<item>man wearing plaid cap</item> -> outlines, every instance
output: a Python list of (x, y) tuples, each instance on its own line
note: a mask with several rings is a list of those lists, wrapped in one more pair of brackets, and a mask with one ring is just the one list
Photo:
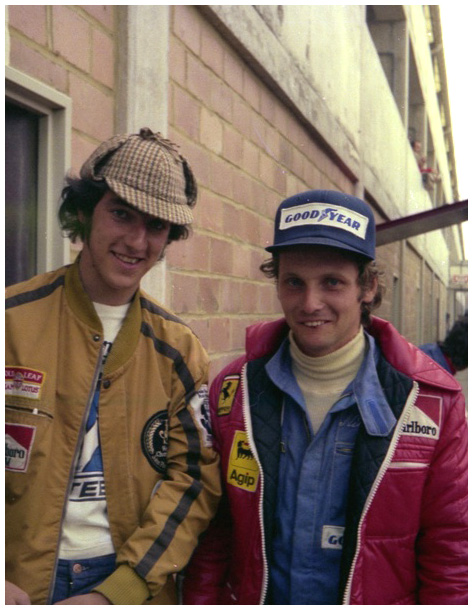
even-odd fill
[(74, 264), (36, 277), (6, 289), (6, 604), (112, 604), (175, 603), (175, 575), (184, 568), (216, 509), (220, 492), (217, 456), (212, 448), (207, 391), (208, 358), (198, 339), (180, 319), (140, 290), (140, 280), (163, 255), (169, 242), (187, 237), (198, 190), (191, 169), (174, 144), (145, 128), (138, 134), (117, 136), (103, 143), (82, 166), (79, 179), (70, 178), (63, 192), (59, 216), (63, 232), (84, 245)]
[(183, 603), (203, 605), (321, 605), (350, 604), (364, 605), (467, 604), (467, 519), (466, 424), (464, 399), (457, 381), (405, 339), (389, 323), (370, 314), (381, 303), (380, 276), (375, 263), (375, 221), (370, 207), (358, 198), (334, 191), (314, 190), (292, 196), (280, 204), (275, 220), (274, 244), (267, 248), (273, 257), (261, 266), (262, 272), (275, 279), (284, 319), (256, 324), (247, 330), (246, 354), (226, 367), (211, 385), (210, 404), (214, 444), (220, 454), (224, 495), (216, 517), (186, 571)]

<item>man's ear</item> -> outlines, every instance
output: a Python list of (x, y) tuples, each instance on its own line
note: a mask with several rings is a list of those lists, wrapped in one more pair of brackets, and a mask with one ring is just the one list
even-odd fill
[(361, 302), (365, 303), (369, 303), (372, 302), (376, 294), (378, 287), (378, 279), (379, 278), (375, 277), (372, 282), (372, 286), (364, 291), (363, 296), (362, 294)]

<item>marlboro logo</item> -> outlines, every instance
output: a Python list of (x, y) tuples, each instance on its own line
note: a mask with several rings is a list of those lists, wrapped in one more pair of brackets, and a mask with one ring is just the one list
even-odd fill
[(30, 426), (18, 424), (13, 424), (5, 423), (5, 429), (6, 433), (5, 438), (5, 449), (6, 447), (5, 465), (7, 471), (26, 473), (36, 430), (35, 426)]

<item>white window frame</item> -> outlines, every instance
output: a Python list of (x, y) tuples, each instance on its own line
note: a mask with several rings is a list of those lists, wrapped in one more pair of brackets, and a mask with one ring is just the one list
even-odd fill
[(68, 263), (70, 259), (69, 239), (63, 237), (57, 219), (58, 206), (65, 175), (70, 168), (71, 150), (71, 125), (72, 101), (69, 97), (9, 66), (5, 66), (5, 99), (39, 116), (38, 165), (38, 178), (37, 201), (38, 205), (37, 246), (37, 273), (49, 271)]

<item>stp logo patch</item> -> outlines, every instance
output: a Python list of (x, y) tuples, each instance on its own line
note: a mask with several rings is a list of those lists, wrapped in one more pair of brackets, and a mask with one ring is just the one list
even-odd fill
[(259, 469), (258, 464), (252, 453), (251, 449), (249, 445), (246, 433), (242, 431), (236, 431), (233, 440), (229, 461), (227, 475), (227, 483), (244, 490), (252, 492), (256, 491), (259, 478)]
[(36, 427), (27, 425), (6, 423), (5, 428), (6, 435), (5, 436), (6, 443), (5, 444), (6, 453), (5, 458), (5, 467), (7, 471), (25, 473), (27, 470), (36, 430)]

